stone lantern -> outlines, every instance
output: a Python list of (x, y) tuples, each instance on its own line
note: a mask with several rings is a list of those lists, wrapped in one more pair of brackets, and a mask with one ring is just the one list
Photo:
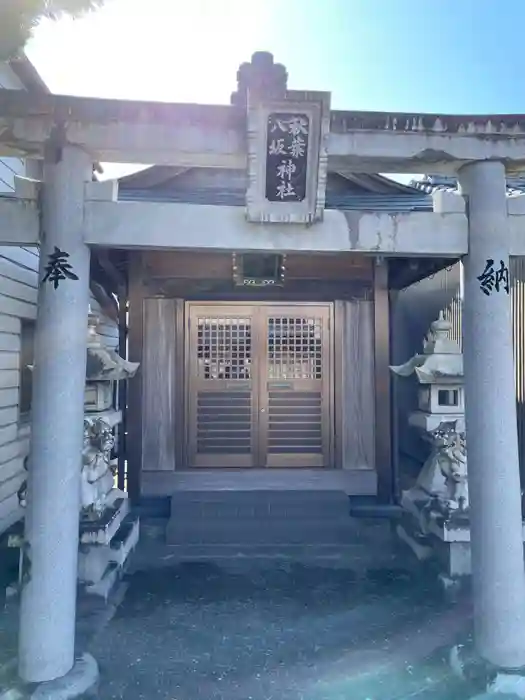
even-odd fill
[[(99, 317), (90, 310), (88, 316), (88, 330), (86, 346), (86, 382), (84, 406), (84, 444), (82, 454), (79, 530), (80, 547), (78, 561), (78, 579), (86, 593), (107, 598), (122, 574), (129, 555), (138, 542), (140, 523), (138, 517), (130, 513), (128, 494), (116, 487), (114, 464), (111, 457), (115, 442), (114, 431), (122, 420), (122, 413), (114, 407), (114, 386), (116, 382), (133, 378), (140, 364), (130, 362), (119, 356), (117, 352), (105, 346), (98, 332)], [(16, 532), (10, 539), (10, 546), (20, 547), (23, 541), (22, 535)], [(21, 505), (25, 506), (25, 483), (18, 492)]]
[(422, 353), (414, 356), (403, 365), (390, 367), (397, 376), (408, 377), (414, 374), (418, 383), (418, 408), (408, 416), (409, 424), (420, 431), (423, 438), (431, 444), (431, 451), (414, 486), (402, 493), (401, 502), (403, 517), (397, 529), (398, 534), (411, 548), (420, 560), (435, 559), (441, 563), (441, 580), (448, 585), (453, 584), (461, 577), (470, 574), (470, 532), (468, 514), (469, 504), (466, 443), (465, 434), (463, 372), (463, 358), (459, 345), (448, 336), (452, 327), (441, 312), (438, 320), (433, 322)]

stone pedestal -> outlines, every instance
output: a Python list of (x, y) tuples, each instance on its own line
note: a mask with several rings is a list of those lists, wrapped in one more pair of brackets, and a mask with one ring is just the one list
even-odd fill
[[(107, 599), (115, 583), (123, 573), (129, 556), (138, 542), (140, 525), (138, 517), (131, 516), (127, 493), (116, 488), (116, 472), (112, 458), (112, 452), (115, 444), (114, 431), (121, 421), (121, 412), (112, 408), (114, 382), (133, 376), (139, 365), (125, 361), (114, 351), (104, 346), (97, 332), (98, 318), (89, 312), (85, 392), (84, 397), (84, 438), (80, 476), (80, 499), (75, 493), (76, 525), (79, 521), (79, 549), (76, 567), (80, 590), (88, 594), (100, 595)], [(19, 547), (24, 553), (24, 538), (20, 527), (14, 529), (9, 539), (9, 547)], [(77, 513), (80, 500), (80, 519)]]
[(81, 523), (78, 579), (86, 593), (101, 596), (106, 600), (112, 591), (115, 584), (124, 572), (129, 556), (138, 542), (140, 530), (139, 518), (129, 513), (129, 503), (124, 493), (114, 489), (116, 493), (111, 495), (116, 499), (108, 506), (100, 520)]
[[(413, 489), (403, 493), (401, 503), (404, 512), (397, 527), (397, 533), (401, 540), (406, 543), (421, 562), (433, 563), (437, 567), (440, 581), (446, 592), (459, 589), (466, 578), (471, 576), (472, 572), (470, 519), (468, 515), (457, 514), (447, 515), (440, 511), (437, 502), (433, 506), (426, 493)], [(525, 543), (525, 524), (522, 524), (522, 538)]]
[(90, 313), (88, 328), (86, 403), (85, 402), (84, 433), (80, 530), (80, 547), (78, 565), (78, 578), (84, 591), (89, 594), (99, 595), (107, 599), (117, 581), (124, 571), (126, 563), (139, 538), (139, 519), (130, 514), (127, 494), (116, 487), (116, 478), (112, 468), (111, 455), (114, 445), (114, 429), (121, 422), (121, 412), (106, 407), (112, 404), (113, 382), (133, 376), (138, 366), (119, 357), (116, 352), (104, 347), (97, 332), (97, 317)]
[(407, 544), (420, 561), (433, 565), (437, 570), (440, 582), (446, 592), (459, 589), (464, 579), (471, 575), (470, 532), (468, 517), (457, 516), (447, 517), (437, 510), (433, 510), (427, 494), (423, 492), (418, 497), (417, 493), (408, 491), (403, 494), (402, 500), (403, 514), (397, 528), (397, 533), (401, 540)]

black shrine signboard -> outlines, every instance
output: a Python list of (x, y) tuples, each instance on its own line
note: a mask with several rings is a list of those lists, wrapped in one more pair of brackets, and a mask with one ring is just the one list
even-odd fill
[(279, 113), (268, 114), (267, 128), (266, 176), (265, 191), (266, 199), (271, 202), (302, 202), (306, 199), (308, 151), (310, 126), (310, 118), (307, 114), (295, 113)]

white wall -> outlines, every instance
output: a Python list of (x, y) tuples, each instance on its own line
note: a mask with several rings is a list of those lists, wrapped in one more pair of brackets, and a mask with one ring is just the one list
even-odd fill
[[(20, 418), (21, 339), (22, 320), (36, 320), (39, 257), (37, 248), (0, 246), (0, 533), (22, 516), (23, 512), (19, 507), (17, 491), (25, 477), (23, 462), (29, 451), (30, 435), (29, 423)], [(0, 196), (14, 192), (14, 174), (24, 174), (26, 170), (23, 160), (13, 158), (0, 159)], [(23, 89), (23, 85), (6, 64), (0, 64), (0, 89)], [(118, 343), (118, 330), (113, 321), (102, 317), (100, 331), (107, 345), (114, 348)], [(98, 303), (92, 298), (92, 310), (97, 313), (101, 312)]]
[[(35, 320), (37, 307), (38, 268), (39, 262), (37, 249), (0, 246), (0, 532), (7, 527), (19, 516), (18, 507), (17, 491), (24, 478), (23, 458), (28, 454), (30, 434), (28, 423), (20, 417), (19, 395), (21, 372), (20, 360), (22, 320)], [(115, 348), (118, 344), (118, 330), (115, 324), (109, 319), (101, 317), (100, 331), (106, 345)], [(93, 297), (91, 303), (94, 312), (100, 313), (100, 307)]]
[[(28, 448), (29, 430), (20, 429), (19, 420), (21, 318), (34, 318), (38, 258), (36, 253), (28, 249), (0, 247), (0, 532), (11, 525), (21, 514), (18, 504), (17, 492), (24, 478), (23, 460)], [(23, 161), (16, 158), (0, 158), (0, 195), (14, 191), (14, 175), (26, 172)], [(23, 89), (21, 82), (6, 64), (0, 64), (0, 89)]]

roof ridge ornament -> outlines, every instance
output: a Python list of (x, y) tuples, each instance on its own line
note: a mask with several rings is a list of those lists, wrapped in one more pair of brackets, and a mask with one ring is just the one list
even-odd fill
[(263, 99), (282, 99), (286, 96), (288, 74), (284, 64), (274, 63), (274, 58), (272, 53), (265, 51), (253, 52), (250, 62), (245, 62), (241, 64), (237, 73), (237, 90), (231, 94), (230, 101), (232, 105), (246, 107), (250, 98)]

